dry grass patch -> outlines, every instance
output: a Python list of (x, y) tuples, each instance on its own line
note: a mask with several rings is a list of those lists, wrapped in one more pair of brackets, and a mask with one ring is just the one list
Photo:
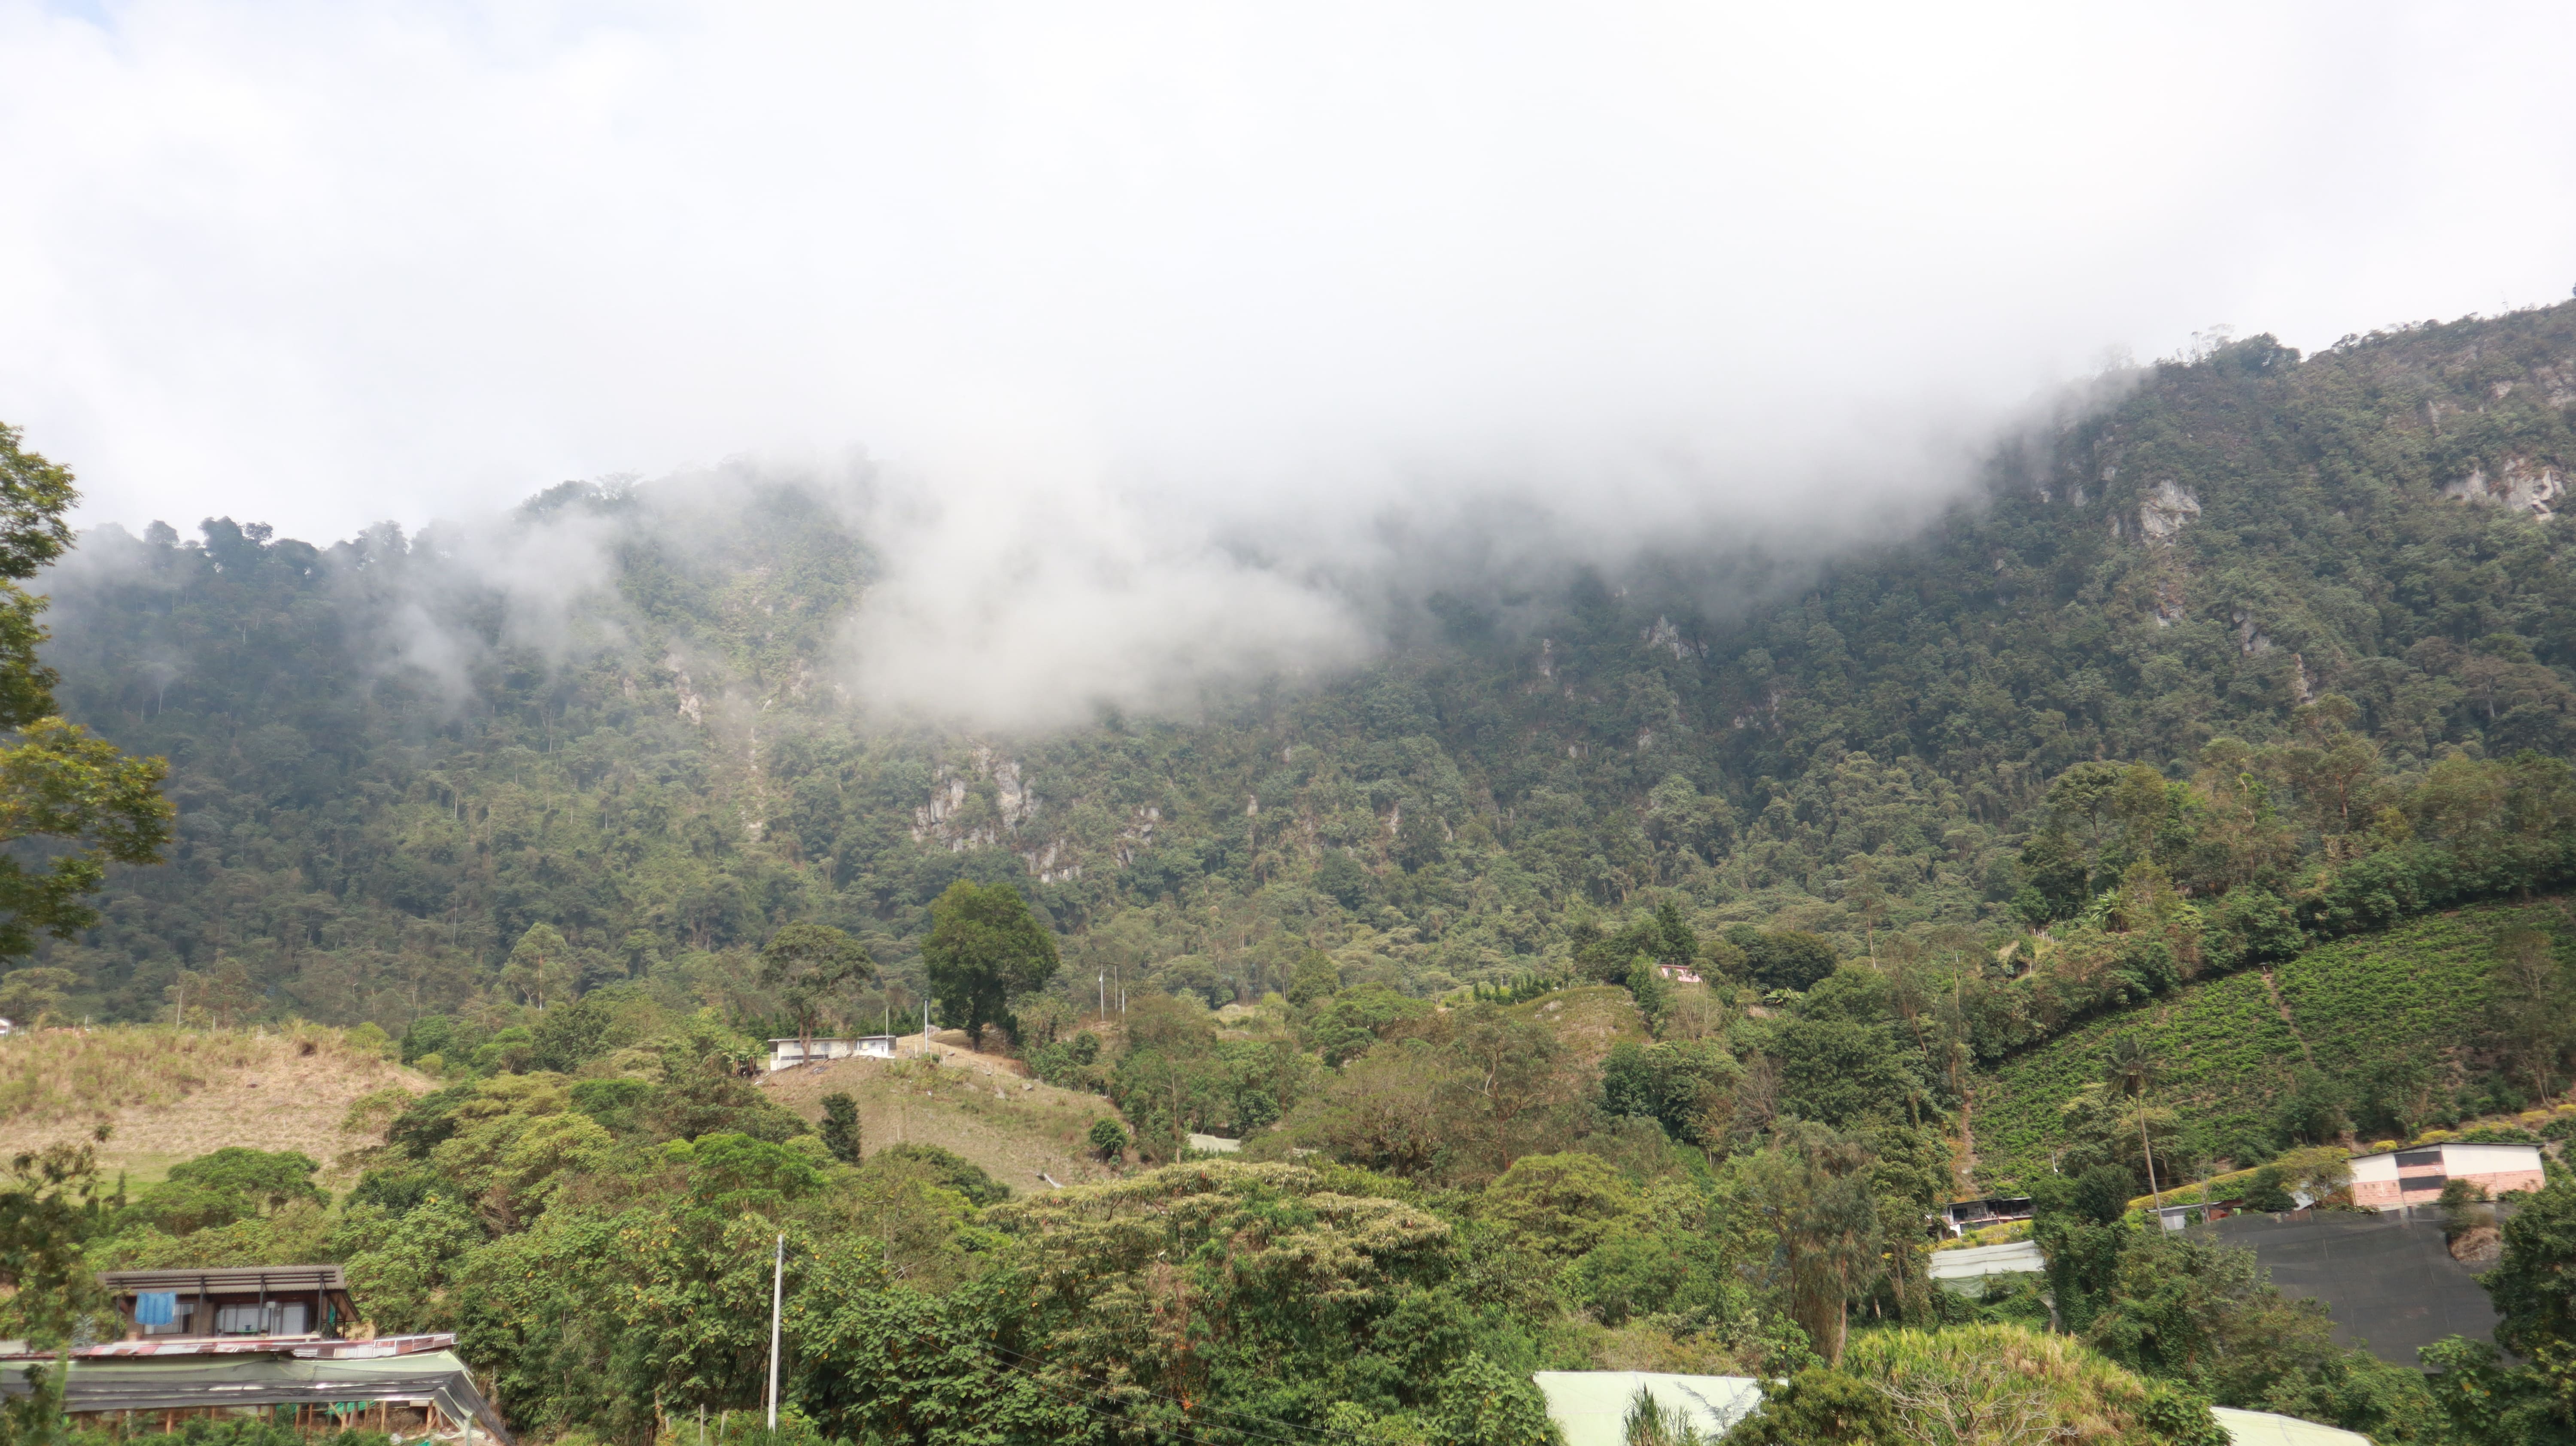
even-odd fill
[(1651, 1036), (1627, 989), (1614, 985), (1594, 985), (1561, 990), (1508, 1008), (1507, 1013), (1547, 1025), (1582, 1066), (1597, 1067), (1617, 1042), (1651, 1043)]
[(1021, 1194), (1048, 1189), (1041, 1172), (1066, 1185), (1109, 1178), (1114, 1171), (1089, 1157), (1085, 1140), (1094, 1120), (1117, 1117), (1111, 1104), (1099, 1096), (1061, 1089), (1027, 1077), (1019, 1061), (942, 1047), (937, 1066), (921, 1059), (917, 1038), (906, 1041), (911, 1053), (895, 1061), (853, 1058), (766, 1075), (761, 1085), (770, 1098), (809, 1119), (820, 1120), (823, 1095), (847, 1092), (858, 1106), (866, 1150), (900, 1142), (935, 1144), (956, 1153)]
[(162, 1178), (171, 1165), (226, 1146), (302, 1151), (332, 1170), (339, 1155), (366, 1141), (341, 1129), (355, 1099), (393, 1086), (418, 1095), (436, 1083), (333, 1030), (298, 1026), (285, 1032), (183, 1031), (146, 1027), (112, 1027), (87, 1030), (51, 1030), (0, 1040), (0, 1157), (88, 1135), (101, 1124), (112, 1128), (101, 1162), (139, 1184)]

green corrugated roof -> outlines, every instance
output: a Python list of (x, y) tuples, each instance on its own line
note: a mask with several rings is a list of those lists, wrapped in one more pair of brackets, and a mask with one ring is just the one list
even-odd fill
[[(390, 1400), (434, 1401), (451, 1419), (472, 1415), (486, 1432), (505, 1445), (510, 1439), (498, 1416), (482, 1398), (462, 1361), (450, 1350), (378, 1357), (306, 1358), (268, 1354), (246, 1355), (199, 1354), (72, 1360), (65, 1369), (66, 1410), (76, 1412), (206, 1406)], [(23, 1395), (28, 1390), (25, 1363), (0, 1369), (0, 1395)]]

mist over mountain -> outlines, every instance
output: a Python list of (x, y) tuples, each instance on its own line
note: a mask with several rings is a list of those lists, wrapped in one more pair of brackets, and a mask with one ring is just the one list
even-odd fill
[[(1561, 1446), (1616, 1421), (1625, 1446), (1998, 1440), (2189, 1446), (2324, 1427), (2391, 1446), (2576, 1444), (2576, 1176), (2576, 302), (2576, 131), (2563, 117), (2576, 10), (2560, 6), (1792, 7), (624, 0), (0, 0), (0, 337), (0, 943), (2, 1446), (386, 1446), (454, 1433), (580, 1446)], [(287, 1360), (285, 1277), (327, 1270), (302, 1322), (401, 1360)]]
[[(2322, 896), (2373, 824), (2324, 807), (2305, 750), (2365, 747), (2370, 796), (2398, 801), (2441, 759), (2565, 754), (2576, 631), (2556, 520), (2576, 391), (2576, 310), (2563, 307), (2371, 335), (2305, 360), (2263, 336), (2154, 368), (2026, 441), (1991, 450), (1973, 488), (1913, 535), (1826, 556), (1774, 538), (1696, 538), (1616, 564), (1539, 545), (1508, 516), (1409, 570), (1401, 528), (1367, 566), (1283, 549), (1168, 558), (1140, 545), (1125, 576), (1057, 578), (1044, 557), (909, 556), (875, 479), (743, 469), (646, 484), (564, 484), (498, 522), (311, 544), (219, 519), (190, 536), (98, 528), (45, 580), (65, 710), (126, 747), (170, 757), (183, 841), (169, 867), (117, 875), (101, 926), (46, 955), (81, 976), (80, 1006), (107, 1017), (153, 1018), (182, 974), (248, 989), (242, 1007), (401, 1025), (496, 990), (499, 961), (531, 925), (551, 922), (583, 952), (585, 978), (754, 1007), (740, 953), (789, 918), (824, 919), (863, 935), (903, 990), (927, 901), (956, 877), (1011, 880), (1042, 905), (1081, 963), (1224, 1000), (1274, 989), (1306, 948), (1412, 994), (1560, 968), (1628, 911), (1671, 898), (1714, 933), (1730, 923), (1815, 931), (1846, 952), (1915, 948), (2082, 904), (2044, 854), (2051, 781), (2080, 762), (2139, 762), (2177, 782), (2217, 765), (2265, 774), (2288, 852), (2255, 870), (2288, 908)], [(2216, 897), (2234, 866), (2173, 864), (2185, 889)]]

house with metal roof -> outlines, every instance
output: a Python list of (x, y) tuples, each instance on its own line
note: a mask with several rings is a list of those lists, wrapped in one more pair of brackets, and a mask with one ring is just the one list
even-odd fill
[(39, 1387), (59, 1391), (62, 1410), (75, 1426), (116, 1431), (171, 1431), (188, 1419), (259, 1419), (304, 1430), (366, 1429), (469, 1446), (510, 1446), (511, 1437), (445, 1333), (375, 1338), (364, 1329), (339, 1266), (304, 1265), (107, 1273), (103, 1277), (125, 1326), (122, 1337), (55, 1353), (0, 1349), (0, 1396), (23, 1398)]
[(2025, 1239), (1990, 1246), (1936, 1249), (1928, 1258), (1927, 1274), (1934, 1284), (1963, 1293), (1974, 1293), (1983, 1289), (1988, 1278), (2000, 1275), (2043, 1274), (2047, 1268), (2047, 1260), (2035, 1241)]
[[(104, 1348), (75, 1349), (60, 1367), (61, 1409), (75, 1427), (118, 1432), (174, 1431), (187, 1419), (263, 1420), (304, 1430), (368, 1429), (410, 1440), (429, 1438), (462, 1446), (511, 1446), (511, 1436), (453, 1349), (454, 1336), (442, 1334), (374, 1342), (200, 1341), (151, 1343), (148, 1354)], [(30, 1369), (56, 1370), (52, 1356), (0, 1357), (0, 1395), (19, 1399), (34, 1390)]]

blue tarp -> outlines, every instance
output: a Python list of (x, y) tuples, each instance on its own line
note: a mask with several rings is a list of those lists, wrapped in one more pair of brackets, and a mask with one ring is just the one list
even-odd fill
[(135, 1314), (136, 1323), (145, 1326), (167, 1326), (175, 1321), (176, 1291), (139, 1292), (136, 1297)]

